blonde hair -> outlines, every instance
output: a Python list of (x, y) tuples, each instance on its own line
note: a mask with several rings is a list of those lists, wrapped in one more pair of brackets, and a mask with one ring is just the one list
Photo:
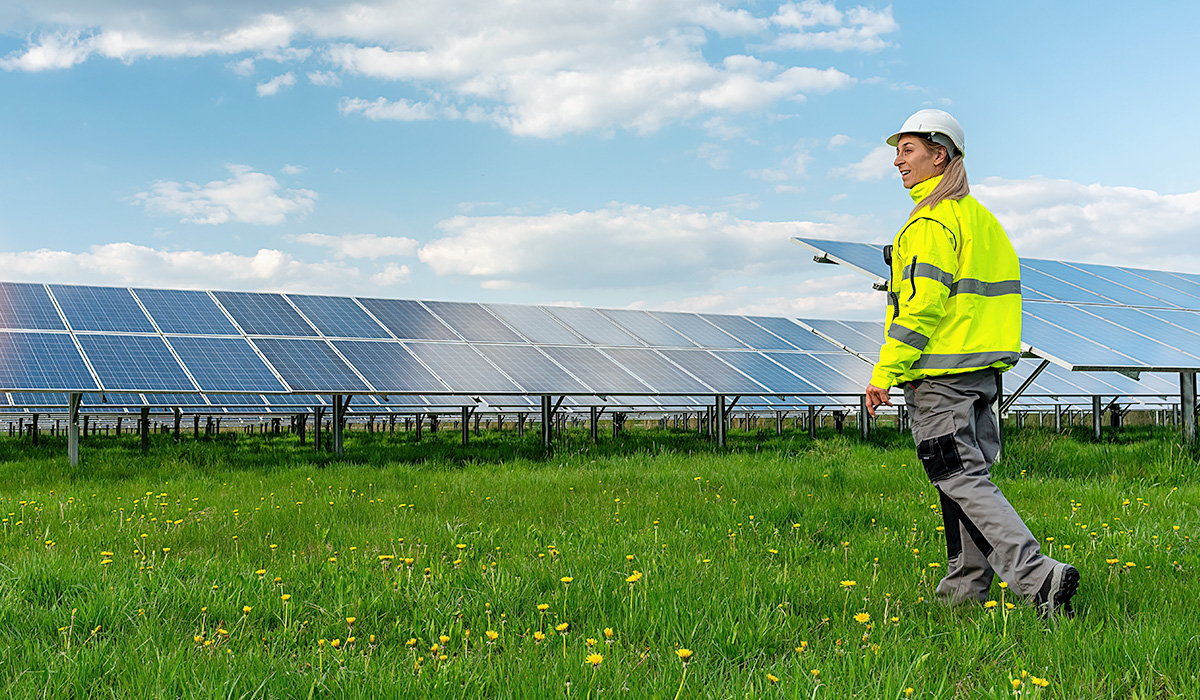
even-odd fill
[[(951, 158), (943, 170), (942, 179), (930, 194), (917, 203), (910, 213), (910, 217), (914, 215), (923, 207), (927, 207), (931, 210), (940, 202), (947, 199), (959, 200), (968, 195), (970, 191), (962, 154), (958, 153)], [(950, 152), (943, 146), (934, 142), (921, 134), (911, 134), (919, 140), (930, 153), (936, 155), (939, 150), (945, 150), (948, 156)]]

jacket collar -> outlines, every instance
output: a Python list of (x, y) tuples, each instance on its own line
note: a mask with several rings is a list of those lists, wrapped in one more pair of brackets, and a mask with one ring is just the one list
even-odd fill
[(918, 203), (930, 194), (942, 180), (943, 175), (936, 175), (913, 186), (910, 190), (910, 195), (914, 203)]

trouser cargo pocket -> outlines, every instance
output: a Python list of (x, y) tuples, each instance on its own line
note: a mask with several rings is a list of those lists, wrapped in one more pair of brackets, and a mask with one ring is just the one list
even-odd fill
[(917, 444), (917, 452), (930, 481), (934, 483), (938, 482), (963, 471), (964, 467), (953, 434), (923, 440)]

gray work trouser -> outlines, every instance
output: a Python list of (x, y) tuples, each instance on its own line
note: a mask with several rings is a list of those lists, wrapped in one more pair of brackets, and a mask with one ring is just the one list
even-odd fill
[(969, 373), (920, 379), (904, 385), (905, 400), (912, 415), (912, 430), (918, 454), (931, 482), (939, 492), (946, 536), (948, 560), (947, 573), (936, 589), (937, 596), (955, 603), (971, 600), (986, 601), (994, 573), (1023, 597), (1035, 596), (1057, 562), (1040, 553), (1039, 543), (998, 488), (991, 482), (989, 470), (1000, 449), (995, 403), (999, 392), (999, 373), (988, 369)]

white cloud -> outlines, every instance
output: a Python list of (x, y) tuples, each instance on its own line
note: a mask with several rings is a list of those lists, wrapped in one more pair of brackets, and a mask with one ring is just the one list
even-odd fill
[(213, 181), (200, 185), (170, 181), (158, 181), (147, 191), (134, 196), (133, 201), (143, 204), (148, 214), (178, 216), (181, 223), (222, 224), (230, 221), (264, 225), (277, 225), (292, 217), (302, 217), (312, 211), (318, 194), (308, 189), (283, 189), (273, 176), (253, 171), (249, 166), (230, 164), (227, 168), (233, 176), (229, 179)]
[(972, 186), (972, 194), (995, 214), (1008, 233), (1020, 255), (1071, 261), (1189, 271), (1200, 269), (1200, 198), (1200, 191), (1171, 195), (1143, 189), (1095, 184), (1085, 185), (1071, 181), (1033, 177), (1020, 180), (989, 178)]
[(780, 7), (771, 20), (779, 27), (796, 31), (783, 33), (773, 42), (772, 47), (778, 49), (846, 51), (878, 51), (892, 45), (880, 37), (897, 31), (899, 27), (893, 18), (890, 6), (878, 11), (866, 7), (856, 6), (845, 12), (838, 10), (834, 3), (817, 0), (806, 0), (800, 4), (788, 3)]
[(377, 236), (373, 234), (343, 234), (338, 236), (314, 233), (286, 236), (291, 241), (328, 248), (336, 259), (349, 258), (360, 258), (373, 259), (396, 256), (410, 256), (415, 254), (418, 244), (416, 240), (404, 237)]
[(395, 263), (389, 263), (383, 270), (371, 276), (370, 280), (372, 284), (387, 286), (391, 286), (406, 283), (410, 280), (411, 270), (408, 265), (399, 265)]
[(431, 104), (423, 102), (414, 102), (404, 99), (393, 101), (380, 97), (373, 101), (356, 98), (342, 98), (338, 106), (339, 111), (345, 115), (358, 113), (372, 120), (417, 121), (429, 120), (437, 118), (439, 110)]
[(176, 288), (193, 288), (302, 290), (319, 289), (333, 283), (350, 286), (361, 281), (362, 275), (358, 269), (336, 262), (309, 263), (298, 260), (284, 251), (263, 248), (251, 255), (241, 255), (229, 252), (209, 253), (192, 250), (165, 250), (124, 242), (92, 246), (87, 252), (78, 253), (45, 249), (30, 251), (0, 253), (0, 272), (6, 280), (157, 286)]
[(311, 84), (320, 87), (337, 87), (341, 85), (341, 79), (339, 75), (333, 72), (325, 71), (315, 71), (307, 73), (307, 76)]
[(242, 77), (250, 77), (255, 71), (255, 61), (251, 58), (244, 58), (239, 60), (227, 63), (226, 66), (235, 74)]
[(256, 89), (258, 96), (272, 96), (276, 94), (281, 90), (291, 86), (295, 84), (296, 79), (293, 73), (287, 72), (257, 84)]
[(289, 164), (285, 164), (280, 170), (286, 174), (293, 175), (297, 175), (303, 173), (307, 169), (302, 166), (300, 166)]
[(893, 164), (895, 157), (895, 148), (886, 145), (875, 148), (860, 161), (845, 166), (832, 168), (829, 172), (829, 177), (843, 177), (859, 181), (874, 181), (881, 180), (897, 172)]
[(843, 134), (838, 134), (830, 138), (828, 145), (829, 148), (835, 148), (849, 143), (852, 139), (848, 136)]
[(688, 207), (653, 208), (615, 203), (601, 210), (531, 216), (452, 217), (437, 224), (446, 235), (421, 247), (417, 257), (438, 275), (466, 277), (490, 284), (529, 285), (565, 289), (679, 286), (703, 289), (721, 277), (734, 274), (751, 275), (792, 271), (806, 259), (790, 241), (791, 236), (837, 237), (837, 226), (808, 222), (763, 222), (742, 220), (726, 213), (704, 213)]

